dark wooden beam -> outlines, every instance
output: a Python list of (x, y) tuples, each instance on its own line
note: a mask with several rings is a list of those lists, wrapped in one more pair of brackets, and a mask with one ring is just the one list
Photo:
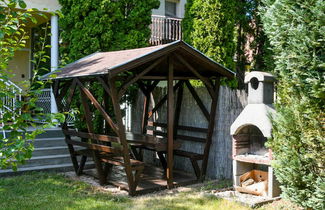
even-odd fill
[(119, 100), (122, 97), (129, 86), (134, 83), (138, 80), (143, 76), (154, 68), (164, 60), (166, 59), (165, 55), (164, 57), (162, 57), (157, 60), (148, 67), (141, 72), (137, 75), (136, 75), (132, 78), (124, 83), (120, 89), (118, 95)]
[(168, 90), (168, 94), (167, 115), (167, 120), (168, 124), (167, 131), (167, 139), (168, 137), (167, 144), (167, 182), (168, 188), (172, 188), (173, 186), (173, 148), (174, 130), (173, 132), (174, 126), (174, 90), (173, 85), (174, 77), (173, 79), (174, 71), (174, 66), (172, 57), (168, 57), (168, 80), (167, 84)]
[(210, 115), (202, 101), (193, 87), (189, 81), (185, 81), (185, 83), (191, 94), (197, 103), (200, 109), (205, 117), (209, 122), (210, 119)]
[(125, 170), (128, 182), (129, 188), (131, 194), (134, 194), (135, 188), (135, 184), (132, 172), (130, 158), (128, 143), (127, 144), (126, 138), (125, 129), (123, 124), (121, 111), (118, 96), (117, 90), (115, 84), (115, 80), (116, 79), (112, 78), (108, 80), (109, 88), (110, 86), (112, 104), (113, 104), (114, 111), (117, 122), (118, 129), (117, 130), (117, 135), (119, 136), (120, 142), (122, 146), (124, 165), (125, 163)]
[(76, 86), (76, 79), (74, 79), (71, 86), (69, 90), (69, 94), (66, 101), (66, 105), (64, 111), (67, 112), (70, 110), (70, 106), (75, 92)]
[[(164, 96), (156, 105), (149, 114), (149, 119), (163, 104), (167, 101), (168, 97), (168, 94)], [(173, 90), (174, 92), (178, 90), (177, 89), (181, 86), (181, 81), (180, 81), (174, 86)]]
[(55, 80), (52, 84), (53, 92), (53, 94), (56, 98), (58, 96), (59, 90), (60, 81), (59, 80)]
[(144, 95), (146, 95), (148, 91), (147, 92), (147, 88), (145, 84), (140, 80), (138, 81), (137, 82), (137, 83), (140, 89)]
[(108, 123), (115, 133), (118, 133), (118, 129), (114, 122), (113, 121), (107, 113), (99, 103), (88, 89), (77, 79), (77, 84), (78, 84), (80, 88), (80, 91), (84, 93), (91, 101), (96, 108), (97, 108), (104, 118)]
[(146, 94), (144, 96), (143, 113), (142, 120), (142, 133), (145, 134), (146, 134), (146, 128), (148, 121), (149, 105), (150, 107), (151, 94), (146, 91)]
[(207, 140), (207, 142), (204, 149), (204, 156), (202, 161), (201, 180), (202, 178), (202, 182), (205, 178), (207, 167), (209, 155), (210, 147), (212, 142), (212, 138), (214, 130), (215, 124), (215, 119), (217, 106), (219, 94), (220, 80), (220, 78), (216, 78), (216, 83), (213, 91), (217, 93), (215, 97), (212, 97), (211, 108), (210, 115), (210, 119), (208, 127)]
[(182, 84), (181, 85), (179, 89), (178, 88), (176, 103), (175, 111), (174, 122), (174, 137), (178, 136), (177, 135), (178, 130), (177, 130), (179, 122), (180, 115), (181, 111), (183, 96), (183, 93), (184, 83), (185, 82), (181, 81)]
[(210, 95), (212, 96), (210, 97), (214, 97), (215, 93), (214, 94), (214, 89), (211, 83), (208, 79), (209, 78), (204, 77), (198, 73), (198, 71), (189, 64), (181, 55), (175, 54), (176, 58), (181, 62), (198, 78), (207, 86), (207, 90), (208, 90)]
[(99, 77), (97, 77), (97, 79), (103, 87), (105, 91), (108, 95), (110, 95), (110, 91), (108, 86), (107, 85), (107, 84), (104, 80), (103, 78)]
[(56, 97), (57, 104), (60, 105), (62, 104), (62, 101), (64, 97), (69, 89), (72, 83), (72, 81), (66, 81), (66, 83), (62, 86), (64, 87), (60, 88), (58, 95)]
[[(85, 89), (86, 89), (76, 77), (75, 79), (79, 86), (81, 103), (82, 103), (84, 110), (84, 114), (86, 121), (87, 128), (89, 133), (94, 133), (94, 131), (91, 113), (87, 100), (87, 97)], [(99, 179), (99, 181), (101, 185), (106, 184), (106, 177), (105, 177), (103, 169), (102, 164), (99, 157), (99, 152), (94, 150), (92, 152), (93, 159), (95, 163), (95, 164)], [(76, 144), (70, 139), (66, 139), (67, 143), (72, 144), (70, 145)]]
[(148, 92), (150, 92), (151, 93), (156, 87), (159, 83), (161, 81), (158, 80), (157, 80), (153, 81), (153, 82), (148, 88)]

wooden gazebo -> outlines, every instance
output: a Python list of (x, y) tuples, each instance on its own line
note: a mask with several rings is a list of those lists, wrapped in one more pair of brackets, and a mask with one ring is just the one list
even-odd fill
[[(171, 188), (176, 184), (181, 184), (173, 179), (173, 156), (178, 155), (190, 159), (196, 176), (195, 180), (203, 180), (206, 172), (209, 153), (214, 128), (219, 86), (221, 77), (234, 78), (234, 73), (209, 58), (183, 41), (177, 41), (172, 43), (163, 45), (136, 49), (108, 52), (98, 52), (81, 59), (53, 73), (55, 77), (47, 75), (43, 78), (53, 78), (53, 91), (60, 112), (69, 112), (73, 96), (79, 91), (84, 113), (84, 117), (88, 132), (82, 132), (68, 127), (67, 123), (63, 123), (62, 127), (76, 173), (81, 174), (88, 156), (93, 157), (100, 183), (105, 184), (112, 165), (117, 165), (124, 168), (127, 179), (127, 186), (124, 186), (133, 196), (141, 179), (145, 165), (142, 160), (140, 150), (147, 149), (156, 151), (164, 169), (165, 186)], [(145, 96), (142, 123), (142, 134), (126, 133), (121, 114), (120, 101), (129, 87), (133, 84), (137, 84)], [(183, 87), (187, 87), (208, 122), (208, 128), (200, 128), (178, 125), (181, 110)], [(94, 132), (92, 121), (93, 115), (90, 110), (90, 106), (94, 106), (101, 114), (109, 127), (114, 131), (115, 135), (109, 135), (103, 131), (99, 134)], [(202, 101), (189, 81), (193, 79), (202, 81), (211, 96), (211, 109), (207, 110)], [(151, 94), (160, 81), (167, 81), (167, 95), (158, 102), (153, 109), (149, 110), (149, 106)], [(204, 154), (199, 154), (180, 150), (173, 141), (180, 140), (184, 143), (190, 140), (204, 144)], [(158, 123), (150, 120), (153, 115), (167, 101), (167, 116), (166, 123)], [(96, 98), (89, 88), (94, 82), (100, 83), (104, 90), (103, 101)], [(200, 138), (178, 134), (178, 130), (187, 130), (206, 134), (204, 138)], [(115, 121), (108, 109), (108, 102), (113, 104)], [(155, 145), (159, 143), (166, 143), (166, 148), (157, 149)], [(164, 128), (158, 131), (154, 129), (156, 127)], [(76, 150), (75, 145), (84, 150)], [(81, 156), (80, 163), (78, 156)]]

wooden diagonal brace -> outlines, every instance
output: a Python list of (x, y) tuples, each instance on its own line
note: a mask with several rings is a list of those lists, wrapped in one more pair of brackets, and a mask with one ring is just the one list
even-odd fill
[(77, 79), (76, 79), (81, 91), (88, 97), (96, 108), (97, 108), (104, 118), (108, 123), (115, 133), (118, 134), (118, 128), (110, 117), (106, 112), (102, 106), (99, 103), (88, 89)]

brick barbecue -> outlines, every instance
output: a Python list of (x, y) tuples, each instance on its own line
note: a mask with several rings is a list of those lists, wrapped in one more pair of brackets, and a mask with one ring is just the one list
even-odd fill
[(232, 156), (233, 160), (233, 171), (234, 185), (235, 189), (243, 188), (243, 183), (240, 182), (240, 178), (244, 174), (253, 170), (259, 170), (263, 172), (267, 172), (267, 179), (264, 181), (265, 185), (265, 192), (264, 196), (272, 198), (280, 195), (279, 185), (274, 176), (273, 169), (270, 164), (272, 159), (272, 151), (264, 146), (270, 136), (271, 138), (272, 125), (269, 116), (275, 113), (275, 110), (273, 106), (274, 94), (274, 82), (276, 81), (273, 75), (263, 72), (254, 71), (249, 73), (245, 77), (245, 83), (248, 84), (248, 104), (237, 118), (232, 125), (230, 130), (233, 141), (233, 152)]

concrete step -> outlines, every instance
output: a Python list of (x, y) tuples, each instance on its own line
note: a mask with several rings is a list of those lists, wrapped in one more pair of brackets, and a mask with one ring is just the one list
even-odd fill
[(61, 129), (62, 128), (56, 128), (54, 129), (50, 129), (46, 130), (46, 132), (39, 135), (36, 137), (39, 138), (64, 138), (64, 135)]
[(47, 147), (51, 147), (66, 146), (67, 144), (65, 142), (64, 138), (38, 138), (36, 139), (35, 139), (34, 143), (34, 147), (37, 148)]
[(69, 151), (67, 145), (63, 146), (59, 146), (47, 147), (41, 147), (35, 148), (33, 152), (32, 157), (45, 156), (50, 155), (54, 155), (69, 154)]
[[(32, 157), (42, 156), (53, 155), (70, 154), (67, 145), (63, 146), (42, 147), (36, 148), (34, 149)], [(75, 146), (74, 147), (75, 150), (84, 149), (83, 147)]]
[(26, 164), (19, 166), (22, 168), (32, 167), (36, 166), (49, 165), (57, 165), (67, 163), (71, 163), (71, 159), (69, 154), (62, 154), (60, 155), (53, 155), (41, 156), (33, 157), (29, 160), (26, 161)]
[[(43, 133), (37, 136), (37, 138), (63, 138), (64, 136), (63, 132), (62, 132), (61, 128), (51, 128), (49, 129), (45, 129), (47, 130)], [(10, 132), (8, 131), (6, 131), (6, 136), (9, 136), (10, 134)], [(27, 132), (31, 132), (32, 129), (33, 131), (33, 128), (29, 128), (31, 129), (27, 129)]]
[[(10, 176), (14, 175), (18, 175), (24, 173), (32, 171), (50, 171), (61, 172), (72, 171), (74, 170), (73, 167), (72, 163), (64, 163), (66, 164), (48, 165), (36, 166), (24, 168), (19, 168), (18, 171), (15, 172), (10, 169), (4, 170), (0, 170), (0, 177)], [(95, 167), (94, 162), (90, 161), (87, 161), (85, 167), (85, 169), (92, 169)]]

